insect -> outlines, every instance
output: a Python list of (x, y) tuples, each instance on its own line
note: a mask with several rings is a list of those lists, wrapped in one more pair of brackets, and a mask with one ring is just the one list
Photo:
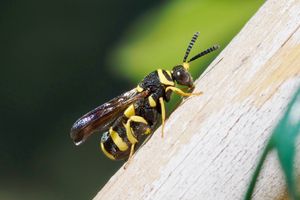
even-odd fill
[[(188, 70), (191, 62), (213, 51), (217, 50), (219, 46), (215, 45), (196, 55), (187, 61), (190, 52), (200, 32), (196, 32), (193, 36), (184, 55), (183, 64), (174, 66), (172, 70), (157, 69), (149, 74), (133, 89), (107, 102), (84, 115), (75, 122), (71, 129), (70, 135), (76, 145), (78, 145), (85, 141), (93, 132), (104, 132), (101, 138), (100, 145), (103, 152), (107, 157), (113, 160), (130, 159), (136, 149), (138, 143), (153, 132), (159, 121), (159, 116), (161, 117), (162, 129), (162, 138), (166, 116), (166, 112), (164, 103), (169, 101), (172, 93), (176, 93), (182, 96), (200, 95), (201, 93), (189, 93), (194, 87), (193, 79)], [(186, 86), (186, 92), (176, 86), (176, 85)]]

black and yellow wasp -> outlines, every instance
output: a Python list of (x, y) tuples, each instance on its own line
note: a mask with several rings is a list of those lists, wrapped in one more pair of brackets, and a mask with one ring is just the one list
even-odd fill
[[(219, 46), (215, 45), (196, 55), (187, 61), (188, 56), (200, 32), (196, 32), (193, 37), (185, 53), (182, 64), (175, 66), (170, 72), (169, 70), (157, 69), (149, 74), (133, 89), (125, 93), (94, 109), (77, 120), (72, 127), (70, 135), (76, 145), (80, 144), (86, 140), (88, 136), (97, 131), (103, 133), (100, 144), (102, 150), (107, 157), (113, 160), (131, 158), (138, 143), (154, 131), (159, 121), (159, 114), (161, 115), (162, 127), (162, 137), (163, 135), (163, 129), (165, 122), (166, 114), (164, 101), (169, 102), (172, 92), (174, 92), (182, 96), (198, 95), (202, 93), (189, 93), (194, 87), (193, 80), (189, 72), (189, 63), (219, 48)], [(176, 84), (188, 87), (186, 92), (175, 86)]]

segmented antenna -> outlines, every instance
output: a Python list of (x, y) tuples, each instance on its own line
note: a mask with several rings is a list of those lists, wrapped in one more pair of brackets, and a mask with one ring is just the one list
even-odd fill
[(191, 58), (188, 62), (188, 63), (201, 57), (216, 50), (220, 47), (219, 45), (215, 45), (203, 51)]
[(185, 55), (183, 59), (183, 62), (186, 62), (186, 60), (193, 46), (199, 35), (199, 32), (196, 32), (193, 36), (191, 40), (185, 53)]

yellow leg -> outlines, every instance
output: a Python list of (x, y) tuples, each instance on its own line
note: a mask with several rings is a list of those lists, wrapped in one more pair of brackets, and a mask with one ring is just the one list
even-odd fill
[(202, 92), (196, 93), (187, 93), (178, 88), (171, 86), (170, 86), (166, 88), (166, 92), (169, 90), (171, 90), (176, 93), (182, 96), (193, 96), (193, 95), (197, 96), (203, 94)]
[[(131, 161), (133, 156), (134, 152), (135, 145), (138, 141), (136, 137), (137, 136), (134, 136), (133, 132), (130, 126), (131, 121), (132, 122), (136, 122), (143, 123), (147, 125), (148, 124), (146, 120), (143, 117), (134, 115), (135, 116), (132, 116), (128, 119), (126, 124), (124, 124), (124, 126), (126, 130), (127, 137), (131, 144), (132, 144), (131, 147), (129, 157), (125, 165), (124, 164), (124, 169), (126, 169)], [(151, 132), (145, 132), (145, 134), (149, 134)]]
[(135, 144), (133, 144), (132, 143), (131, 148), (129, 156), (129, 160), (128, 158), (129, 161), (131, 159), (134, 152), (134, 150)]
[(166, 112), (164, 102), (163, 97), (160, 97), (159, 100), (161, 106), (161, 110), (162, 122), (162, 133), (161, 137), (163, 138), (164, 134), (164, 128), (165, 122)]
[[(133, 132), (133, 131), (130, 126), (131, 122), (135, 122), (142, 123), (146, 125), (148, 125), (147, 121), (142, 117), (140, 116), (134, 116), (136, 115), (132, 116), (128, 119), (126, 124), (124, 124), (124, 126), (126, 130), (126, 134), (129, 141), (133, 144), (137, 143), (138, 142), (136, 137)], [(150, 128), (147, 128), (143, 134), (147, 135), (147, 134), (151, 133), (151, 132)]]
[(134, 151), (135, 144), (132, 144), (131, 147), (129, 157), (127, 161), (124, 166), (124, 169), (126, 169), (131, 161), (132, 159), (132, 158)]

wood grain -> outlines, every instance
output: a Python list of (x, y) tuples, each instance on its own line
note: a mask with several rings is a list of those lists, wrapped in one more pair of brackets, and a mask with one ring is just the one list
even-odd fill
[[(242, 199), (255, 166), (265, 144), (291, 97), (300, 84), (300, 0), (268, 0), (259, 10), (196, 82), (196, 91), (204, 91), (202, 96), (189, 98), (183, 102), (181, 106), (173, 112), (167, 121), (165, 128), (165, 139), (160, 138), (160, 128), (156, 131), (150, 141), (139, 150), (126, 170), (122, 168), (117, 172), (101, 190), (94, 199), (116, 200), (125, 199), (161, 200), (170, 199)], [(260, 178), (253, 199), (287, 199), (284, 178), (274, 152), (268, 159)]]

